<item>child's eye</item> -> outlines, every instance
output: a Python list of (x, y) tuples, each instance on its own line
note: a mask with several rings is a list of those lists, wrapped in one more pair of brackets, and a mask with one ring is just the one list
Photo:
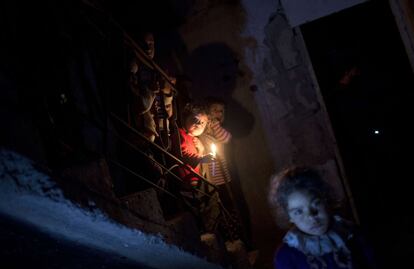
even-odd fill
[(302, 210), (298, 209), (296, 210), (295, 210), (291, 213), (295, 216), (299, 216), (303, 213)]
[(192, 123), (197, 125), (201, 124), (200, 120), (197, 118), (193, 118), (192, 121)]

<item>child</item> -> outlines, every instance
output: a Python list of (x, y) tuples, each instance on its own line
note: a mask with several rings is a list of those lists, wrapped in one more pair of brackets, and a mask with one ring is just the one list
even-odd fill
[(224, 119), (225, 106), (224, 102), (217, 98), (210, 97), (205, 99), (209, 120), (205, 132), (200, 137), (201, 140), (206, 148), (210, 148), (213, 143), (216, 147), (218, 154), (214, 160), (205, 164), (203, 169), (209, 182), (215, 185), (225, 193), (225, 184), (231, 181), (230, 174), (228, 170), (224, 154), (224, 144), (228, 144), (231, 138), (231, 133), (222, 126)]
[(228, 169), (224, 151), (224, 145), (230, 142), (232, 136), (231, 133), (222, 126), (224, 120), (225, 104), (221, 99), (213, 97), (207, 97), (205, 100), (206, 107), (209, 119), (205, 132), (199, 137), (205, 148), (210, 148), (213, 143), (216, 148), (217, 152), (213, 160), (202, 164), (202, 171), (208, 181), (217, 187), (218, 195), (221, 202), (230, 214), (226, 219), (221, 221), (220, 227), (222, 231), (224, 238), (229, 241), (239, 240), (241, 236), (241, 232), (239, 216), (233, 196), (232, 190), (230, 186), (231, 177)]
[[(164, 78), (160, 78), (159, 84), (160, 90), (157, 94), (154, 103), (153, 107), (151, 108), (154, 119), (156, 123), (156, 130), (159, 136), (156, 140), (156, 143), (163, 147), (166, 150), (171, 151), (171, 140), (170, 136), (171, 134), (171, 130), (174, 124), (174, 119), (173, 117), (174, 113), (173, 104), (173, 100), (175, 92), (169, 82)], [(175, 77), (169, 77), (168, 79), (171, 83), (171, 84), (175, 85), (176, 81)]]
[[(140, 63), (140, 60), (134, 55), (130, 61), (130, 70), (129, 83), (131, 90), (131, 94), (132, 100), (129, 109), (129, 121), (132, 125), (135, 128), (144, 134), (150, 141), (154, 142), (155, 138), (159, 136), (156, 129), (156, 123), (154, 120), (154, 116), (151, 110), (153, 106), (156, 97), (160, 90), (158, 84), (158, 76), (154, 71), (145, 65)], [(154, 48), (154, 38), (152, 33), (149, 32), (141, 34), (139, 42), (144, 48), (144, 50), (147, 54), (148, 58), (153, 59), (155, 51)]]
[(273, 177), (271, 183), (269, 195), (269, 202), (277, 211), (279, 225), (288, 219), (292, 227), (285, 235), (282, 243), (275, 254), (274, 265), (276, 269), (303, 269), (324, 268), (328, 269), (351, 268), (375, 268), (372, 252), (355, 225), (348, 222), (337, 216), (332, 214), (332, 206), (334, 201), (329, 185), (321, 179), (317, 172), (308, 168), (291, 168)]
[[(179, 128), (181, 153), (184, 163), (191, 167), (198, 173), (200, 173), (200, 164), (202, 160), (208, 158), (209, 154), (205, 149), (198, 137), (203, 133), (206, 127), (208, 120), (207, 114), (203, 106), (196, 104), (187, 104), (183, 112), (183, 128)], [(184, 169), (180, 169), (180, 174), (182, 178), (193, 186), (198, 186), (198, 178), (191, 173), (188, 169), (182, 168)]]

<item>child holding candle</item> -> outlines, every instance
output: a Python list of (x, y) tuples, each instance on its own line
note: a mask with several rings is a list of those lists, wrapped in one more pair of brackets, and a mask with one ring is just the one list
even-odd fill
[(209, 120), (206, 129), (200, 138), (205, 148), (209, 148), (213, 157), (211, 161), (202, 164), (202, 170), (208, 181), (217, 187), (219, 198), (224, 207), (230, 212), (232, 219), (224, 221), (222, 222), (227, 224), (227, 226), (222, 228), (225, 239), (232, 241), (240, 239), (241, 222), (239, 216), (236, 204), (234, 200), (232, 190), (230, 184), (231, 178), (225, 157), (224, 146), (230, 142), (232, 136), (230, 132), (223, 127), (225, 108), (225, 103), (218, 98), (212, 97), (205, 98), (205, 102)]
[[(200, 175), (200, 163), (205, 159), (209, 159), (210, 155), (198, 137), (204, 132), (208, 121), (207, 113), (202, 105), (193, 103), (188, 103), (184, 109), (183, 114), (183, 128), (179, 128), (181, 154), (184, 162), (198, 173)], [(189, 182), (193, 186), (197, 186), (199, 179), (195, 176), (186, 168), (180, 169), (180, 174), (184, 181)]]
[(228, 170), (224, 154), (224, 145), (230, 142), (232, 136), (231, 133), (222, 126), (224, 119), (225, 106), (224, 102), (217, 98), (210, 97), (205, 100), (209, 120), (205, 132), (200, 137), (200, 138), (204, 145), (210, 148), (215, 156), (214, 160), (204, 165), (203, 169), (206, 175), (206, 178), (213, 184), (219, 187), (231, 181), (230, 174)]

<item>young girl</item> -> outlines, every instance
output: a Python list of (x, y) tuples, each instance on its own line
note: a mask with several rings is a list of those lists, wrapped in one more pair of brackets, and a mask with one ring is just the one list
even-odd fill
[(227, 166), (227, 162), (225, 158), (224, 149), (224, 145), (229, 143), (232, 136), (230, 132), (223, 127), (225, 107), (224, 101), (214, 97), (207, 97), (205, 101), (209, 119), (205, 132), (199, 137), (205, 147), (210, 147), (213, 142), (217, 149), (218, 154), (215, 159), (210, 162), (204, 163), (203, 170), (207, 179), (219, 189), (220, 195), (230, 199), (227, 193), (226, 183), (230, 183), (231, 179), (230, 173)]
[(370, 268), (375, 268), (372, 251), (355, 225), (331, 213), (334, 201), (329, 185), (323, 181), (316, 171), (308, 168), (290, 168), (272, 178), (269, 195), (269, 202), (276, 210), (278, 223), (282, 226), (284, 221), (290, 222), (291, 228), (286, 234), (275, 255), (274, 266), (278, 269), (309, 269)]
[[(183, 122), (183, 128), (179, 128), (180, 140), (180, 146), (182, 155), (182, 159), (186, 165), (194, 169), (194, 171), (200, 174), (200, 163), (209, 156), (209, 152), (207, 152), (198, 137), (204, 132), (208, 121), (207, 113), (203, 105), (192, 103), (188, 103), (184, 109), (182, 118)], [(194, 176), (188, 169), (182, 168), (179, 172), (183, 180), (188, 182), (194, 186), (198, 186), (198, 177)]]

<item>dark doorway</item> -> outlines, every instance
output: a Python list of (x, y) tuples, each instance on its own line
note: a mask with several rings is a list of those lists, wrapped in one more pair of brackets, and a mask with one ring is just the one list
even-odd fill
[(411, 153), (409, 149), (412, 143), (412, 136), (409, 132), (411, 98), (414, 87), (413, 74), (394, 19), (387, 1), (371, 1), (304, 25), (301, 28), (331, 121), (362, 225), (366, 230), (385, 266), (397, 268), (397, 264), (406, 262), (410, 256), (414, 254), (414, 248), (410, 242), (414, 239), (414, 204), (411, 200), (412, 192)]

